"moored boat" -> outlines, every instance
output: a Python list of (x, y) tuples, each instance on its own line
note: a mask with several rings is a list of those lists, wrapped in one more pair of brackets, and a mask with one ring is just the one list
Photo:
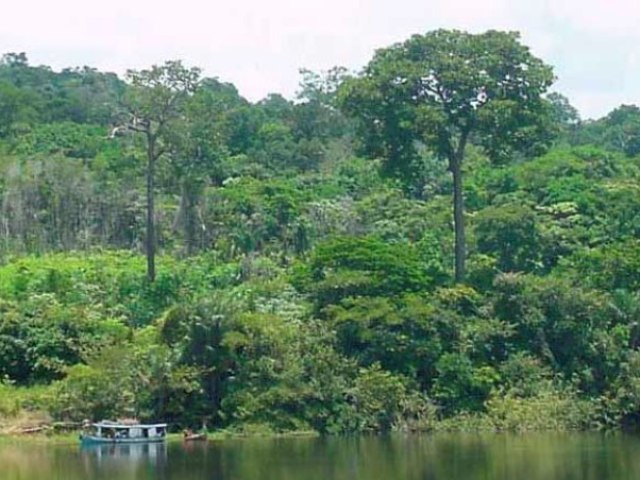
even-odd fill
[(207, 439), (207, 433), (185, 433), (183, 437), (183, 441), (187, 442), (194, 441), (206, 441)]
[(94, 423), (80, 435), (81, 442), (85, 444), (102, 444), (125, 443), (138, 443), (161, 442), (165, 440), (167, 429), (167, 424), (163, 423), (151, 424), (141, 424), (137, 423), (133, 424), (107, 421)]

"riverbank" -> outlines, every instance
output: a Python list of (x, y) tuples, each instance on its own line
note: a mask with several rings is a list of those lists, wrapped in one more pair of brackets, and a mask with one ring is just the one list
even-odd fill
[[(570, 429), (562, 427), (554, 429), (499, 429), (485, 418), (473, 418), (462, 416), (441, 421), (430, 430), (426, 431), (395, 431), (390, 433), (399, 434), (436, 434), (441, 435), (461, 433), (479, 434), (498, 433), (515, 433), (524, 434), (529, 433), (552, 432), (558, 433), (572, 431), (595, 432), (599, 429), (586, 430), (574, 428)], [(79, 443), (80, 430), (71, 432), (57, 433), (53, 432), (28, 434), (20, 433), (0, 433), (0, 445), (7, 444), (37, 444), (62, 446), (67, 445), (75, 445)], [(323, 436), (319, 432), (311, 431), (299, 431), (277, 432), (260, 431), (244, 432), (228, 430), (220, 430), (208, 433), (208, 441), (220, 442), (227, 440), (252, 439), (273, 439), (310, 438)], [(166, 438), (166, 443), (183, 443), (183, 433), (169, 433)], [(370, 434), (377, 435), (381, 432), (370, 432)]]
[[(61, 433), (38, 433), (32, 434), (4, 433), (0, 433), (0, 445), (5, 444), (18, 444), (22, 443), (35, 444), (66, 445), (78, 444), (79, 440), (80, 430), (76, 431)], [(309, 431), (277, 432), (258, 432), (248, 433), (236, 432), (224, 430), (208, 432), (208, 441), (220, 441), (232, 439), (253, 438), (307, 438), (320, 436), (317, 432)], [(169, 433), (166, 438), (167, 443), (178, 443), (183, 441), (183, 437), (182, 433)]]
[[(462, 412), (446, 417), (440, 416), (436, 409), (430, 410), (418, 418), (409, 419), (401, 417), (387, 430), (359, 429), (364, 433), (397, 432), (416, 433), (463, 432), (486, 433), (491, 432), (511, 432), (515, 433), (614, 430), (620, 429), (622, 423), (612, 415), (608, 422), (604, 422), (602, 413), (595, 402), (588, 402), (571, 395), (559, 395), (555, 392), (539, 392), (534, 397), (521, 398), (510, 395), (493, 395), (485, 404), (485, 411), (473, 413)], [(77, 442), (81, 424), (75, 423), (55, 422), (44, 413), (22, 411), (13, 417), (0, 417), (0, 440), (7, 441), (50, 443), (60, 444)], [(224, 429), (219, 429), (209, 432), (209, 440), (222, 440), (232, 438), (263, 438), (320, 436), (321, 432), (309, 429), (278, 430), (267, 424), (240, 423)], [(168, 441), (182, 441), (182, 433), (173, 433), (168, 436)]]

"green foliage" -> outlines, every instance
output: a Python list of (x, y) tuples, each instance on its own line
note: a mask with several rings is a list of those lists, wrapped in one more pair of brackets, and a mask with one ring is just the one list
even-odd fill
[(114, 149), (117, 153), (116, 145), (108, 142), (104, 132), (104, 128), (98, 125), (79, 124), (68, 122), (59, 122), (39, 125), (35, 128), (15, 139), (12, 143), (12, 153), (29, 156), (40, 153), (52, 154), (59, 153), (67, 157), (86, 160), (95, 158), (100, 152), (104, 155), (110, 154)]
[(389, 371), (402, 374), (419, 382), (425, 386), (429, 386), (436, 375), (436, 362), (453, 338), (457, 336), (456, 326), (437, 314), (437, 306), (416, 295), (407, 295), (397, 301), (382, 297), (371, 297), (350, 298), (343, 300), (339, 306), (329, 306), (327, 311), (331, 324), (336, 331), (338, 343), (342, 353), (354, 357), (360, 364), (368, 366), (378, 364)]
[(319, 245), (313, 253), (307, 266), (296, 281), (302, 289), (310, 291), (320, 306), (339, 303), (342, 298), (364, 296), (398, 295), (402, 292), (413, 292), (424, 291), (432, 285), (432, 281), (420, 260), (418, 254), (410, 245), (398, 243), (394, 244), (385, 243), (374, 237), (338, 237)]
[(393, 177), (401, 178), (409, 190), (416, 189), (411, 180), (420, 176), (421, 159), (418, 146), (422, 145), (434, 153), (436, 158), (447, 161), (447, 166), (452, 175), (455, 240), (455, 281), (462, 282), (465, 276), (466, 242), (464, 217), (463, 166), (468, 143), (473, 142), (482, 147), (495, 163), (507, 161), (515, 150), (530, 155), (540, 154), (551, 142), (550, 114), (551, 109), (542, 96), (554, 80), (552, 69), (530, 53), (528, 48), (520, 44), (518, 33), (491, 31), (479, 34), (442, 29), (411, 37), (404, 42), (377, 51), (360, 78), (347, 79), (339, 93), (343, 109), (358, 120), (367, 153), (382, 159), (383, 172)]
[[(601, 120), (583, 122), (561, 94), (542, 95), (552, 79), (551, 69), (531, 54), (514, 33), (490, 32), (479, 34), (440, 30), (379, 50), (360, 76), (349, 76), (341, 67), (322, 73), (303, 72), (300, 96), (295, 102), (276, 94), (254, 103), (242, 98), (235, 87), (173, 62), (129, 74), (128, 81), (87, 68), (61, 70), (30, 66), (25, 54), (7, 54), (0, 63), (0, 418), (9, 422), (97, 419), (122, 416), (169, 421), (174, 428), (212, 426), (247, 432), (310, 430), (327, 434), (396, 430), (411, 431), (470, 428), (515, 431), (639, 425), (640, 282), (640, 165), (636, 154), (638, 107), (623, 105)], [(458, 201), (453, 226), (471, 225), (464, 249), (469, 255), (466, 282), (453, 285), (453, 262), (460, 257), (460, 231), (453, 231), (449, 192), (455, 187)], [(145, 276), (147, 210), (151, 196), (158, 260), (154, 282)], [(540, 156), (557, 133), (555, 146)]]
[(529, 53), (528, 49), (519, 43), (517, 34), (493, 31), (475, 35), (457, 31), (439, 30), (422, 35), (415, 35), (405, 42), (378, 51), (366, 69), (362, 78), (347, 80), (341, 94), (342, 102), (346, 110), (360, 118), (365, 129), (367, 145), (371, 151), (385, 159), (387, 171), (401, 175), (411, 175), (410, 167), (415, 155), (415, 148), (412, 144), (416, 139), (424, 142), (443, 158), (450, 158), (457, 135), (473, 130), (479, 132), (479, 141), (494, 155), (500, 156), (511, 142), (522, 148), (531, 141), (545, 108), (540, 96), (553, 80), (551, 69)]
[(42, 386), (20, 387), (16, 386), (10, 382), (4, 380), (0, 382), (0, 419), (6, 420), (18, 417), (28, 412), (34, 414), (46, 412), (54, 401), (55, 394), (51, 386)]
[(497, 296), (494, 309), (497, 316), (512, 324), (515, 329), (515, 335), (510, 341), (518, 350), (527, 351), (541, 359), (544, 363), (577, 384), (582, 390), (595, 394), (603, 391), (618, 374), (625, 349), (629, 342), (631, 325), (605, 294), (596, 291), (581, 289), (562, 279), (539, 279), (515, 275), (503, 275), (496, 280)]
[(591, 428), (597, 414), (595, 404), (591, 404), (579, 398), (573, 391), (547, 391), (543, 390), (528, 398), (522, 398), (508, 394), (501, 396), (492, 396), (486, 403), (486, 416), (490, 423), (492, 429), (499, 431), (511, 431), (518, 432), (551, 430), (556, 431), (577, 430)]
[(621, 152), (630, 157), (640, 154), (640, 109), (635, 105), (621, 105), (603, 118), (586, 124), (578, 136), (577, 142), (604, 145), (610, 149)]
[(631, 427), (637, 425), (640, 415), (640, 379), (638, 375), (638, 368), (640, 365), (640, 354), (636, 351), (628, 352), (628, 357), (624, 359), (619, 377), (615, 382), (613, 386), (611, 398), (606, 399), (613, 407), (606, 411), (608, 423), (621, 424)]
[(636, 240), (627, 240), (627, 241), (592, 249), (581, 250), (565, 261), (559, 271), (571, 276), (580, 281), (602, 290), (612, 291), (623, 289), (630, 291), (637, 291), (640, 286), (638, 274), (640, 270), (640, 243)]
[(540, 235), (538, 231), (536, 215), (531, 209), (521, 205), (510, 204), (497, 207), (489, 207), (484, 209), (474, 218), (476, 242), (479, 252), (483, 254), (494, 254), (497, 260), (497, 268), (502, 271), (522, 271), (527, 272), (534, 271), (537, 267), (539, 255)]
[[(408, 399), (407, 389), (403, 379), (383, 370), (378, 364), (374, 364), (370, 367), (360, 370), (352, 389), (348, 394), (355, 411), (355, 420), (357, 424), (353, 430), (360, 431), (387, 431), (394, 427), (402, 427), (409, 419), (405, 417), (408, 412), (404, 410), (410, 401), (427, 403), (426, 399)], [(429, 421), (429, 418), (420, 418), (421, 421)], [(411, 405), (410, 410), (420, 405)]]
[(103, 357), (94, 365), (79, 364), (72, 367), (67, 371), (67, 376), (60, 385), (57, 394), (57, 403), (53, 408), (54, 413), (61, 418), (72, 419), (77, 421), (88, 418), (98, 419), (123, 417), (128, 414), (133, 413), (131, 408), (133, 401), (131, 387), (126, 369), (126, 350), (122, 348), (116, 348), (102, 353)]
[(469, 358), (463, 354), (455, 353), (447, 353), (440, 358), (436, 366), (438, 374), (433, 390), (434, 399), (440, 404), (445, 414), (468, 411), (467, 412), (479, 411), (490, 393), (492, 388), (499, 380), (499, 374), (491, 366), (483, 366), (475, 367)]

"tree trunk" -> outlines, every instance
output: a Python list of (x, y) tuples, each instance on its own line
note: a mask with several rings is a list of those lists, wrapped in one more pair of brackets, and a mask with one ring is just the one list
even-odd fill
[(154, 201), (154, 182), (156, 154), (155, 147), (155, 138), (152, 136), (148, 136), (148, 149), (147, 178), (147, 218), (146, 241), (147, 275), (149, 281), (154, 283), (156, 274), (155, 269), (155, 253), (156, 243)]
[(451, 171), (453, 176), (454, 192), (453, 190), (454, 213), (455, 249), (455, 282), (460, 283), (464, 281), (465, 274), (466, 244), (464, 218), (464, 203), (463, 192), (462, 171), (461, 167), (462, 161), (461, 157), (451, 161)]
[(197, 207), (198, 207), (200, 192), (200, 186), (198, 181), (186, 178), (182, 182), (181, 195), (183, 222), (186, 255), (191, 256), (197, 253), (199, 245), (198, 238), (199, 225)]
[(466, 146), (472, 127), (468, 124), (462, 131), (454, 150), (451, 139), (448, 140), (449, 149), (449, 168), (453, 177), (454, 226), (455, 236), (455, 283), (462, 283), (465, 277), (466, 243), (464, 219), (464, 210), (463, 179), (462, 168)]

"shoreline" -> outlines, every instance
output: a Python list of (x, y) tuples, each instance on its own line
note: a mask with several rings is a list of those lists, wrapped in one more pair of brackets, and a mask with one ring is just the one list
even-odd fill
[[(549, 433), (562, 434), (585, 433), (593, 433), (608, 434), (625, 433), (624, 429), (612, 429), (608, 430), (596, 429), (571, 429), (509, 430), (474, 428), (436, 428), (432, 430), (418, 431), (401, 431), (360, 433), (354, 436), (388, 436), (401, 435), (405, 436), (422, 435), (449, 435), (453, 434), (472, 435), (535, 435)], [(79, 445), (79, 431), (69, 433), (35, 434), (0, 433), (0, 446), (7, 444), (32, 444), (63, 446)], [(201, 443), (237, 440), (276, 439), (311, 438), (316, 438), (324, 436), (316, 431), (266, 432), (252, 432), (246, 433), (222, 430), (214, 432), (209, 432), (207, 440)], [(172, 444), (183, 443), (183, 433), (168, 433), (165, 444)], [(328, 437), (340, 437), (346, 435), (324, 435)]]
[[(13, 444), (20, 443), (51, 445), (71, 445), (80, 444), (79, 439), (80, 431), (65, 433), (37, 433), (33, 434), (15, 433), (0, 433), (0, 445), (11, 443)], [(309, 438), (322, 436), (319, 433), (311, 431), (276, 432), (269, 433), (265, 432), (259, 433), (258, 432), (246, 433), (227, 431), (208, 432), (207, 441), (218, 441), (238, 439), (279, 438)], [(166, 443), (179, 443), (183, 442), (183, 433), (169, 433), (166, 437)]]

